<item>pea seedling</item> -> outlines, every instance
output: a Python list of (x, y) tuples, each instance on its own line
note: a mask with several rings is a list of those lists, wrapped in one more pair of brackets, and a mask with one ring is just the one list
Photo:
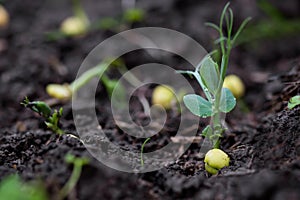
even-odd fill
[(58, 195), (58, 199), (63, 200), (61, 199), (65, 199), (72, 190), (73, 190), (77, 183), (81, 175), (82, 170), (83, 166), (88, 164), (89, 163), (89, 159), (88, 158), (84, 158), (76, 157), (75, 156), (71, 154), (67, 154), (65, 157), (65, 161), (68, 163), (73, 165), (73, 170), (71, 175), (69, 179), (62, 189), (60, 191)]
[[(251, 19), (249, 18), (243, 21), (236, 34), (232, 37), (233, 19), (233, 12), (229, 7), (229, 3), (227, 3), (222, 12), (219, 26), (208, 22), (207, 25), (212, 27), (218, 31), (221, 37), (217, 41), (220, 45), (222, 56), (221, 66), (219, 67), (217, 63), (213, 61), (210, 55), (205, 57), (199, 64), (194, 71), (179, 71), (179, 73), (186, 73), (194, 76), (200, 85), (207, 99), (207, 100), (200, 96), (199, 95), (191, 94), (184, 96), (184, 102), (187, 108), (195, 115), (205, 118), (211, 116), (212, 118), (212, 125), (208, 125), (203, 131), (203, 135), (210, 138), (213, 143), (215, 148), (219, 148), (219, 139), (224, 131), (224, 129), (221, 123), (220, 114), (221, 112), (226, 113), (230, 112), (236, 106), (236, 100), (231, 91), (227, 88), (223, 88), (224, 81), (228, 65), (230, 53), (238, 36), (249, 20)], [(226, 37), (222, 30), (224, 21), (225, 20), (227, 27), (227, 34)], [(227, 11), (229, 13), (228, 17)]]
[(63, 130), (59, 128), (58, 123), (59, 125), (59, 121), (62, 115), (63, 110), (61, 107), (58, 112), (57, 110), (52, 111), (52, 110), (45, 102), (41, 101), (36, 101), (30, 102), (28, 98), (26, 96), (25, 98), (21, 103), (22, 106), (29, 108), (33, 111), (37, 113), (46, 119), (45, 122), (46, 126), (54, 132), (60, 135), (64, 134), (64, 132)]
[[(194, 71), (179, 71), (179, 73), (185, 73), (194, 76), (201, 87), (207, 99), (195, 94), (189, 94), (184, 96), (183, 101), (187, 108), (194, 114), (203, 118), (212, 117), (212, 123), (205, 128), (202, 132), (202, 135), (209, 138), (214, 148), (219, 148), (220, 138), (225, 130), (221, 122), (221, 113), (228, 113), (236, 106), (236, 100), (231, 91), (227, 88), (223, 88), (224, 81), (229, 61), (231, 51), (239, 35), (250, 19), (250, 18), (245, 19), (237, 31), (235, 35), (232, 35), (233, 25), (233, 12), (229, 7), (229, 3), (227, 3), (222, 12), (219, 26), (212, 23), (207, 23), (205, 24), (217, 30), (219, 34), (219, 39), (215, 40), (220, 46), (222, 57), (220, 66), (212, 59), (210, 55), (206, 56), (198, 65)], [(226, 36), (223, 31), (223, 24), (225, 23), (227, 30)], [(217, 155), (215, 159), (219, 159)]]
[(300, 105), (300, 95), (297, 95), (291, 98), (290, 99), (288, 103), (288, 108), (291, 109), (292, 109), (297, 106)]

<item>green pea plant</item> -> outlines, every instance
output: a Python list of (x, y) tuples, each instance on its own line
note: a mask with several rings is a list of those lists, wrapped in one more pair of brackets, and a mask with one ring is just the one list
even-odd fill
[(55, 110), (53, 111), (45, 102), (41, 101), (34, 101), (30, 102), (27, 96), (21, 103), (21, 105), (30, 109), (45, 118), (45, 123), (47, 127), (55, 133), (56, 133), (60, 136), (64, 134), (65, 132), (60, 128), (59, 127), (59, 121), (62, 116), (63, 112), (63, 108), (60, 108), (59, 111)]
[(300, 95), (296, 95), (296, 96), (291, 97), (288, 103), (288, 108), (291, 109), (292, 109), (297, 106), (300, 105)]
[[(184, 96), (183, 100), (186, 107), (194, 114), (203, 118), (212, 117), (211, 124), (207, 125), (202, 132), (203, 136), (208, 138), (214, 148), (218, 149), (222, 135), (225, 130), (221, 122), (221, 113), (228, 113), (236, 106), (236, 100), (231, 91), (227, 88), (223, 88), (223, 84), (226, 73), (228, 67), (229, 59), (231, 51), (234, 46), (237, 39), (241, 32), (249, 21), (250, 18), (245, 19), (234, 35), (233, 32), (233, 11), (229, 7), (229, 3), (227, 3), (222, 12), (219, 25), (211, 23), (206, 23), (206, 25), (212, 27), (219, 33), (219, 38), (215, 41), (220, 47), (220, 51), (222, 56), (220, 66), (211, 57), (212, 53), (205, 57), (197, 66), (194, 71), (178, 71), (178, 73), (183, 73), (188, 74), (196, 78), (197, 81), (201, 87), (207, 99), (195, 94), (189, 94)], [(224, 33), (223, 28), (224, 23), (225, 23), (227, 34)], [(228, 159), (220, 159), (220, 163)], [(217, 165), (219, 166), (214, 173), (223, 166)], [(223, 167), (226, 166), (229, 162), (226, 161)]]

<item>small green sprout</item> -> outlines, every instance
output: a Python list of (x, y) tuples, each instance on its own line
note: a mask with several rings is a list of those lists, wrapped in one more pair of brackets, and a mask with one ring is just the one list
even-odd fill
[(44, 187), (40, 184), (36, 182), (31, 182), (25, 183), (22, 181), (20, 179), (17, 175), (11, 175), (2, 180), (0, 184), (0, 199), (3, 200), (47, 200), (48, 198)]
[(22, 106), (29, 108), (33, 111), (37, 113), (46, 119), (45, 123), (50, 130), (51, 128), (51, 130), (59, 135), (65, 134), (64, 133), (64, 131), (59, 128), (59, 121), (62, 116), (63, 110), (63, 108), (60, 108), (58, 112), (57, 110), (52, 111), (52, 110), (45, 102), (41, 101), (34, 101), (30, 102), (28, 98), (26, 96), (25, 98), (21, 103)]
[(49, 117), (45, 123), (50, 130), (51, 128), (51, 130), (59, 135), (63, 135), (64, 133), (64, 131), (60, 129), (58, 125), (59, 123), (59, 121), (62, 116), (63, 112), (63, 108), (60, 108), (59, 111), (55, 110), (54, 111), (52, 115), (52, 116)]
[(71, 175), (68, 181), (67, 182), (60, 191), (58, 195), (58, 199), (60, 200), (65, 199), (72, 190), (73, 190), (77, 183), (81, 175), (82, 170), (83, 166), (88, 164), (89, 163), (89, 159), (88, 158), (84, 158), (76, 157), (75, 156), (71, 154), (67, 154), (65, 157), (65, 162), (69, 164), (73, 164), (73, 170)]
[(290, 99), (288, 103), (288, 108), (291, 109), (292, 109), (297, 106), (300, 105), (300, 95), (297, 95), (291, 98)]
[(204, 161), (205, 163), (205, 167), (206, 171), (213, 175), (218, 173), (218, 171), (224, 167), (229, 166), (229, 164), (230, 160), (228, 155), (226, 153), (219, 149), (212, 149), (206, 153)]
[(144, 147), (146, 144), (151, 138), (147, 138), (143, 143), (141, 147), (141, 152), (140, 156), (141, 166), (144, 166), (144, 158), (143, 160)]
[(172, 104), (175, 100), (174, 91), (170, 86), (160, 85), (156, 87), (155, 88), (152, 95), (152, 103), (153, 105), (157, 104), (160, 105), (166, 109), (170, 109), (172, 105)]
[(7, 25), (9, 24), (9, 15), (6, 9), (1, 5), (0, 6), (0, 28), (4, 28), (8, 26)]
[[(212, 124), (209, 125), (203, 130), (202, 135), (209, 138), (215, 148), (219, 148), (220, 138), (225, 130), (221, 122), (221, 113), (228, 113), (236, 106), (236, 100), (232, 93), (229, 89), (223, 87), (225, 77), (229, 61), (230, 53), (239, 35), (247, 23), (251, 18), (246, 18), (233, 36), (232, 34), (233, 26), (233, 12), (229, 7), (229, 3), (227, 3), (222, 12), (219, 26), (208, 22), (207, 25), (217, 30), (220, 36), (216, 41), (220, 46), (222, 57), (220, 66), (212, 59), (210, 55), (206, 56), (198, 65), (194, 71), (177, 71), (180, 73), (185, 73), (194, 76), (201, 87), (207, 99), (195, 94), (187, 94), (183, 99), (185, 105), (192, 113), (203, 118), (212, 117)], [(223, 26), (224, 22), (227, 28), (227, 34), (225, 35), (223, 31)]]

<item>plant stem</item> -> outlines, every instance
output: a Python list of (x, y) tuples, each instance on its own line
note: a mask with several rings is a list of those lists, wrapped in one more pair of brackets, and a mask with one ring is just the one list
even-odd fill
[[(215, 137), (211, 138), (211, 139), (213, 143), (214, 148), (219, 148), (219, 138), (221, 134), (222, 136), (223, 131), (224, 131), (222, 127), (220, 116), (220, 108), (219, 110), (221, 95), (221, 90), (220, 92), (218, 88), (218, 91), (215, 97), (215, 99), (213, 109), (214, 116), (213, 114), (212, 119), (213, 136)], [(220, 81), (221, 83), (221, 80)]]
[(151, 139), (149, 138), (147, 138), (142, 145), (141, 150), (140, 158), (141, 162), (141, 166), (144, 166), (144, 162), (143, 157), (144, 147), (146, 143)]
[(224, 84), (224, 79), (226, 75), (227, 68), (228, 66), (230, 53), (232, 48), (231, 37), (233, 22), (233, 14), (231, 9), (229, 9), (229, 14), (230, 12), (229, 20), (226, 14), (227, 10), (229, 6), (229, 2), (225, 6), (221, 15), (219, 29), (220, 38), (224, 38), (224, 34), (222, 29), (224, 18), (225, 16), (225, 20), (227, 25), (227, 39), (225, 40), (220, 40), (220, 44), (222, 55), (221, 65), (220, 69), (220, 73), (219, 82), (217, 90), (215, 97), (213, 114), (212, 118), (213, 136), (211, 139), (215, 148), (219, 148), (220, 139), (219, 139), (224, 131), (224, 129), (221, 122), (220, 115), (220, 109), (219, 109), (222, 92), (223, 82)]
[(60, 191), (58, 197), (59, 200), (61, 200), (65, 198), (73, 189), (78, 181), (80, 177), (82, 169), (82, 165), (78, 163), (75, 162), (74, 164), (73, 171), (70, 178), (64, 186)]
[(84, 21), (85, 24), (88, 25), (90, 24), (90, 22), (79, 0), (72, 0), (74, 14), (79, 18)]
[(72, 91), (72, 93), (74, 93), (79, 89), (86, 84), (93, 78), (97, 76), (101, 77), (106, 70), (109, 66), (106, 62), (105, 62), (97, 65), (84, 73), (77, 79), (70, 84)]

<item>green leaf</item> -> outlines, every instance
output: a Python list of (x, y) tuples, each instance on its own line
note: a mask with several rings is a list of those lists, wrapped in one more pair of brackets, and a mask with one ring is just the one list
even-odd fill
[(26, 200), (44, 200), (48, 199), (44, 188), (40, 183), (36, 182), (25, 182), (27, 183), (22, 182), (20, 178), (16, 175), (12, 175), (8, 177), (7, 177), (1, 181), (0, 186), (0, 199), (7, 200), (21, 200), (19, 199)]
[(39, 113), (42, 116), (47, 118), (48, 117), (49, 117), (52, 111), (51, 109), (45, 102), (41, 101), (33, 101), (28, 103), (28, 107), (35, 112)]
[(300, 95), (297, 95), (291, 98), (290, 99), (288, 103), (288, 107), (289, 109), (293, 109), (295, 106), (300, 105)]
[(220, 102), (220, 106), (219, 108), (222, 112), (227, 113), (231, 111), (235, 106), (236, 104), (236, 100), (235, 98), (229, 89), (225, 88), (222, 88), (222, 92)]
[(206, 22), (205, 25), (210, 27), (218, 31), (219, 33), (220, 29), (216, 24), (215, 24), (208, 22)]
[(201, 117), (205, 118), (209, 116), (212, 116), (213, 112), (212, 111), (212, 104), (208, 101), (201, 97), (201, 96), (193, 94), (189, 94), (189, 95), (184, 96), (183, 100), (186, 107), (194, 114)]
[(200, 74), (203, 81), (208, 90), (213, 94), (215, 94), (217, 90), (219, 82), (219, 71), (217, 63), (214, 62), (211, 57), (207, 57), (209, 58), (206, 58), (202, 65), (200, 69)]

